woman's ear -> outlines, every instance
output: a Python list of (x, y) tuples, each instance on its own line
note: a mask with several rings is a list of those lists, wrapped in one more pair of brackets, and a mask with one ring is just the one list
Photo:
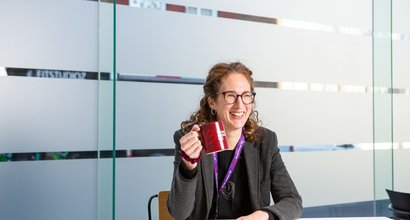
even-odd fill
[(207, 98), (207, 102), (209, 106), (211, 109), (215, 109), (215, 105), (216, 105), (214, 98), (213, 100), (210, 96), (208, 97)]

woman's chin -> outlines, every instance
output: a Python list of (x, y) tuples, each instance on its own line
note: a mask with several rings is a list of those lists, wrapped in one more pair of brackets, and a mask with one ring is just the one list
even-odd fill
[(239, 130), (242, 129), (245, 123), (241, 123), (240, 122), (236, 123), (230, 123), (229, 125), (229, 129), (233, 131), (235, 130)]

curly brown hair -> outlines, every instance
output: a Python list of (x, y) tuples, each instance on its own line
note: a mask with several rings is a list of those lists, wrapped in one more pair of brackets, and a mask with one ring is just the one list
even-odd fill
[[(210, 70), (203, 86), (204, 95), (200, 101), (200, 105), (199, 109), (190, 116), (189, 120), (183, 121), (181, 124), (181, 128), (184, 134), (188, 133), (192, 128), (194, 124), (200, 125), (217, 120), (215, 115), (211, 115), (211, 109), (207, 101), (209, 97), (215, 100), (217, 99), (217, 95), (222, 79), (226, 77), (230, 74), (235, 72), (243, 74), (247, 79), (251, 86), (251, 90), (253, 93), (254, 89), (252, 74), (252, 71), (243, 64), (239, 62), (235, 62), (231, 63), (219, 63), (213, 66)], [(260, 126), (261, 123), (258, 117), (258, 113), (256, 110), (252, 110), (251, 114), (245, 124), (245, 131), (244, 131), (246, 140), (255, 141), (259, 139), (259, 136), (257, 130)]]

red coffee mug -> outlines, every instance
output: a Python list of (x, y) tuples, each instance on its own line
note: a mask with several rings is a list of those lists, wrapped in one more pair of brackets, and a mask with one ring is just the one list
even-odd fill
[(211, 122), (200, 126), (200, 135), (201, 133), (203, 147), (206, 153), (207, 154), (219, 152), (228, 149), (228, 146), (226, 138), (226, 134), (222, 122), (215, 121), (217, 122)]

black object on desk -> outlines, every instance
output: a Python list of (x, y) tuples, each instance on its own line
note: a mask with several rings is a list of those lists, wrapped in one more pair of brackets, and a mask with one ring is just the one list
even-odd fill
[(387, 189), (386, 190), (386, 191), (389, 197), (391, 204), (388, 206), (390, 210), (392, 210), (394, 217), (398, 219), (403, 219), (410, 220), (410, 194), (408, 193), (400, 192)]

